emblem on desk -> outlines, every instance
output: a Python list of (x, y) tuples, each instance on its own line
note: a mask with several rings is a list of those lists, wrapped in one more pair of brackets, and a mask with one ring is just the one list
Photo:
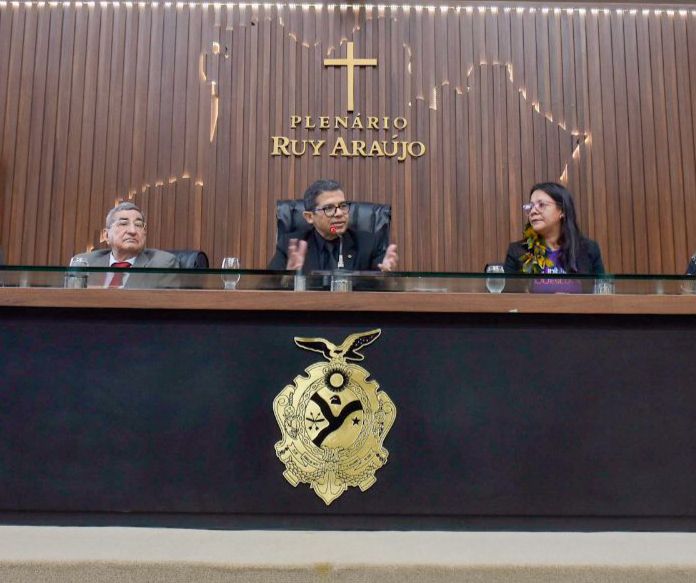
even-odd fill
[(379, 389), (378, 383), (374, 379), (367, 380), (371, 373), (354, 363), (365, 359), (360, 351), (380, 337), (381, 329), (349, 335), (343, 343), (337, 346), (322, 338), (294, 338), (295, 343), (301, 348), (323, 354), (328, 362), (318, 362), (305, 369), (307, 376), (298, 376), (278, 394), (273, 403), (274, 412), (283, 437), (275, 446), (277, 457), (287, 466), (283, 476), (294, 486), (306, 482), (328, 506), (351, 486), (365, 491), (376, 482), (375, 472), (387, 462), (388, 452), (382, 445), (395, 419), (396, 407), (387, 394)]

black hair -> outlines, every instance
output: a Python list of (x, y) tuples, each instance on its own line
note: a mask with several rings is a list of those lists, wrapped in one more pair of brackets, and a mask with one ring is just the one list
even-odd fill
[(321, 179), (314, 182), (308, 187), (303, 196), (305, 209), (307, 211), (315, 210), (317, 197), (324, 192), (329, 192), (343, 189), (340, 183), (335, 180), (325, 179)]
[(541, 190), (551, 197), (561, 210), (563, 214), (561, 221), (561, 231), (559, 241), (560, 252), (559, 257), (559, 262), (568, 273), (578, 272), (577, 261), (581, 241), (583, 237), (577, 223), (575, 207), (572, 195), (568, 189), (557, 183), (545, 182), (534, 185), (530, 191), (530, 197), (536, 190)]

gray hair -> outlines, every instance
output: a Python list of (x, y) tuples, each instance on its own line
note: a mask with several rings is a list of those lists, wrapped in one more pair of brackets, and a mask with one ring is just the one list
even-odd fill
[(126, 201), (118, 204), (108, 212), (106, 216), (105, 225), (108, 230), (115, 220), (114, 216), (117, 212), (134, 210), (139, 212), (144, 222), (145, 221), (145, 217), (143, 212), (138, 206), (131, 202)]

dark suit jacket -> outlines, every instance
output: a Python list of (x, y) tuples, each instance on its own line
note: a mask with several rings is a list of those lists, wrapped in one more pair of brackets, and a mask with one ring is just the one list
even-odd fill
[[(349, 228), (343, 236), (343, 253), (345, 270), (362, 271), (379, 270), (378, 265), (383, 260), (384, 254), (379, 251), (374, 234), (366, 231), (354, 231)], [(297, 231), (280, 238), (278, 242), (275, 254), (268, 265), (268, 269), (277, 270), (286, 270), (288, 244), (290, 239), (306, 240), (308, 247), (303, 268), (305, 274), (320, 269), (320, 259), (318, 250), (314, 241), (313, 228)]]
[[(144, 249), (135, 260), (133, 267), (139, 268), (170, 269), (176, 269), (180, 267), (178, 259), (170, 253), (155, 249)], [(145, 289), (154, 288), (167, 288), (178, 287), (178, 279), (172, 274), (158, 274), (146, 275), (133, 273), (128, 275), (124, 287)], [(89, 267), (109, 267), (109, 260), (111, 249), (99, 249), (90, 253), (83, 253), (78, 256), (87, 260)], [(90, 274), (90, 280), (94, 279), (94, 282), (90, 281), (90, 285), (103, 285), (106, 273)]]
[[(578, 269), (577, 273), (582, 274), (602, 274), (605, 272), (599, 246), (595, 241), (583, 237), (581, 240), (579, 253), (577, 259)], [(518, 241), (510, 244), (508, 249), (504, 267), (505, 273), (523, 273), (521, 257), (528, 251), (523, 241)]]

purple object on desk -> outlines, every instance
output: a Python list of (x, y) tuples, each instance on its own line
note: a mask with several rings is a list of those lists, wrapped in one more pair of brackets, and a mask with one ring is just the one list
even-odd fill
[[(543, 279), (536, 279), (532, 282), (531, 293), (582, 293), (582, 283), (580, 280), (555, 278), (545, 278)], [(548, 257), (554, 263), (554, 267), (545, 267), (542, 273), (547, 274), (562, 274), (566, 273), (565, 269), (558, 264), (558, 258), (560, 254), (560, 250), (557, 250), (548, 252)]]

